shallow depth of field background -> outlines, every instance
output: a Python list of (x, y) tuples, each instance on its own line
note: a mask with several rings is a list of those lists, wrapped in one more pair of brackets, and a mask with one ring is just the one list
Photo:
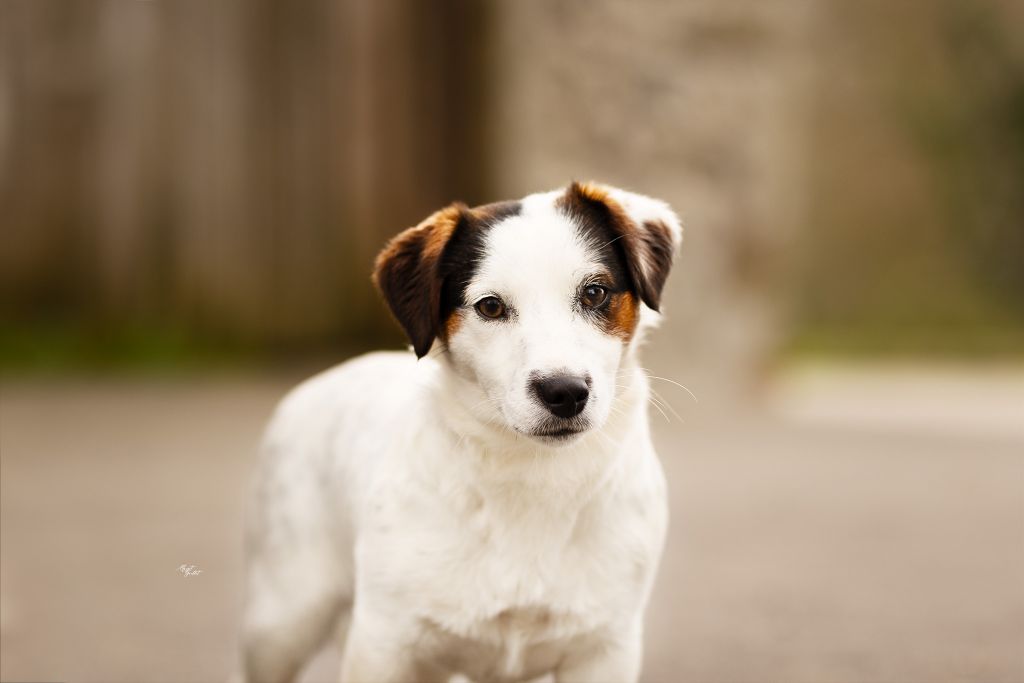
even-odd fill
[[(0, 681), (223, 681), (236, 668), (244, 490), (260, 429), (277, 399), (301, 378), (362, 351), (404, 343), (368, 280), (372, 260), (387, 238), (453, 200), (484, 204), (591, 178), (667, 199), (684, 219), (686, 241), (665, 295), (667, 317), (644, 353), (657, 395), (650, 412), (671, 488), (673, 516), (668, 548), (649, 612), (645, 682), (938, 683), (1024, 681), (1024, 4), (1020, 0), (492, 1), (0, 0)], [(328, 650), (303, 680), (334, 680), (337, 653)], [(197, 565), (198, 577), (177, 573), (181, 564)]]

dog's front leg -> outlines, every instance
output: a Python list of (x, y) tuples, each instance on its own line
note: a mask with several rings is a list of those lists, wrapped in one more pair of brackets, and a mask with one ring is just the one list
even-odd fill
[(444, 683), (448, 680), (448, 673), (425, 663), (417, 645), (418, 637), (413, 624), (403, 624), (391, 619), (365, 614), (355, 614), (349, 630), (344, 649), (340, 678), (341, 683)]
[(556, 671), (556, 683), (593, 683), (597, 681), (604, 683), (635, 683), (639, 677), (642, 661), (642, 624), (638, 618), (626, 627), (588, 640), (566, 658)]

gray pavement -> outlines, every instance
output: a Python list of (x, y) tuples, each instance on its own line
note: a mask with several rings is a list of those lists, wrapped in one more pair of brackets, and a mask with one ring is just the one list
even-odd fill
[[(758, 408), (741, 409), (694, 403), (682, 392), (658, 386), (679, 416), (654, 414), (657, 441), (670, 482), (673, 514), (668, 548), (649, 614), (645, 682), (923, 683), (1024, 681), (1024, 373), (1008, 371), (828, 367), (788, 374), (765, 388)], [(3, 381), (0, 410), (0, 681), (225, 681), (235, 665), (241, 586), (241, 510), (253, 448), (269, 410), (293, 379), (226, 378), (196, 381)], [(336, 654), (327, 652), (306, 675), (306, 681), (333, 680)], [(193, 564), (203, 573), (187, 577), (177, 571), (181, 564)]]

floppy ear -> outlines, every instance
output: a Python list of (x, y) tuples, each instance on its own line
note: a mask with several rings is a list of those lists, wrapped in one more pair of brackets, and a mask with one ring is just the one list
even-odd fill
[(682, 240), (682, 229), (678, 217), (666, 203), (646, 196), (594, 183), (573, 182), (560, 201), (560, 207), (579, 219), (599, 226), (621, 246), (633, 284), (642, 301), (654, 311), (659, 311), (661, 294), (671, 268), (674, 255)]
[(459, 202), (433, 214), (415, 227), (407, 229), (391, 240), (376, 259), (373, 280), (383, 295), (391, 311), (404, 330), (419, 358), (427, 354), (440, 331), (443, 276), (441, 269), (441, 259), (444, 249), (463, 218), (467, 207)]

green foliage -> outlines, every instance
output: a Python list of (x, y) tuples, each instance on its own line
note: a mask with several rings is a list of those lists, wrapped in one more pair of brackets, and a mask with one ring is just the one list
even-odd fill
[(227, 344), (195, 339), (183, 330), (154, 324), (148, 325), (137, 324), (102, 327), (95, 325), (75, 325), (64, 322), (36, 323), (27, 324), (6, 324), (0, 327), (0, 370), (8, 374), (27, 372), (103, 371), (120, 370), (172, 371), (212, 367), (239, 367), (254, 364), (260, 357), (253, 349), (236, 347)]
[(1024, 61), (1013, 45), (1016, 34), (1001, 5), (993, 2), (911, 0), (905, 3), (834, 3), (826, 32), (836, 47), (823, 64), (811, 138), (811, 203), (797, 296), (798, 328), (792, 344), (793, 349), (839, 352), (976, 354), (1024, 353), (1024, 152)]

